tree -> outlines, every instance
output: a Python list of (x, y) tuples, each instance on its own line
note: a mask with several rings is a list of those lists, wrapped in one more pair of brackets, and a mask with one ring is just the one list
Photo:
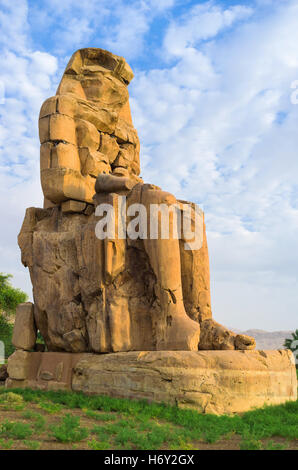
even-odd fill
[(292, 338), (287, 338), (284, 343), (284, 346), (292, 351), (296, 360), (297, 363), (298, 359), (298, 329), (293, 332), (292, 334)]
[(13, 323), (9, 321), (9, 317), (14, 315), (18, 304), (24, 302), (28, 299), (27, 294), (17, 288), (15, 288), (11, 285), (10, 280), (13, 277), (9, 274), (0, 273), (0, 341), (4, 342), (5, 352), (5, 356), (8, 357), (14, 350), (13, 346), (11, 342), (13, 329)]
[(25, 302), (28, 298), (27, 294), (17, 288), (15, 288), (11, 285), (10, 280), (13, 275), (0, 273), (0, 311), (5, 312), (6, 315), (14, 314), (17, 306), (20, 303)]

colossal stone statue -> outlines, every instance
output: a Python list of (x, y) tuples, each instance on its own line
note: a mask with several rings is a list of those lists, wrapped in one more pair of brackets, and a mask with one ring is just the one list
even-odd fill
[[(21, 250), (23, 264), (29, 268), (33, 289), (34, 304), (30, 302), (20, 304), (17, 309), (12, 341), (16, 351), (8, 358), (6, 388), (27, 387), (42, 390), (70, 390), (92, 394), (106, 394), (110, 396), (152, 400), (195, 409), (204, 413), (236, 413), (269, 404), (277, 404), (297, 398), (296, 368), (292, 351), (251, 351), (255, 345), (253, 338), (235, 334), (212, 320), (208, 252), (203, 214), (195, 204), (177, 200), (174, 196), (151, 184), (145, 184), (140, 176), (139, 141), (131, 119), (127, 86), (134, 75), (125, 60), (104, 50), (87, 48), (77, 51), (70, 59), (55, 96), (46, 100), (41, 109), (39, 126), (41, 146), (40, 161), (44, 208), (28, 208), (18, 240)], [(43, 336), (46, 346), (37, 343), (37, 329)], [(165, 220), (168, 224), (169, 235), (164, 237)], [(157, 230), (151, 234), (152, 222)], [(151, 213), (153, 207), (159, 211)]]
[[(133, 73), (124, 59), (101, 49), (87, 48), (74, 53), (67, 66), (55, 96), (46, 100), (41, 109), (39, 124), (41, 148), (40, 160), (42, 185), (45, 200), (43, 209), (28, 208), (19, 238), (23, 264), (29, 267), (34, 297), (34, 322), (42, 335), (49, 351), (88, 352), (109, 352), (150, 350), (253, 349), (255, 345), (253, 338), (235, 334), (213, 320), (211, 310), (208, 250), (204, 222), (200, 249), (186, 250), (184, 238), (179, 240), (172, 235), (168, 239), (144, 237), (136, 239), (113, 237), (101, 239), (96, 236), (97, 216), (94, 209), (101, 204), (108, 203), (117, 208), (119, 196), (125, 196), (128, 209), (137, 203), (149, 209), (152, 204), (174, 205), (180, 209), (186, 201), (177, 201), (174, 196), (151, 184), (144, 184), (140, 177), (139, 140), (131, 118), (127, 86), (133, 77)], [(193, 224), (195, 218), (194, 204), (190, 216)]]

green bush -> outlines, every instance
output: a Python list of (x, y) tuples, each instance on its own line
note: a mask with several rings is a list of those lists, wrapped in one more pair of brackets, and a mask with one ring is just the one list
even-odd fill
[(51, 430), (52, 434), (56, 439), (57, 441), (66, 443), (69, 442), (78, 442), (84, 439), (88, 436), (89, 432), (86, 428), (80, 427), (80, 421), (79, 417), (74, 416), (68, 413), (62, 418), (61, 424), (51, 426)]
[(7, 411), (11, 410), (15, 411), (19, 411), (23, 409), (25, 405), (23, 397), (19, 395), (12, 392), (8, 392), (0, 396), (0, 411)]
[(0, 426), (0, 436), (5, 438), (20, 439), (30, 438), (33, 432), (29, 424), (18, 422), (8, 421), (9, 420), (4, 420)]
[(14, 314), (17, 306), (19, 304), (27, 301), (28, 297), (26, 293), (17, 288), (15, 288), (11, 285), (10, 280), (13, 277), (9, 274), (0, 273), (0, 310), (4, 311), (7, 315)]
[(292, 338), (289, 338), (285, 339), (284, 346), (285, 347), (288, 349), (290, 349), (293, 353), (296, 360), (297, 362), (298, 358), (298, 330), (294, 330), (296, 331), (292, 333)]
[(9, 317), (14, 315), (17, 305), (23, 302), (27, 301), (27, 294), (23, 292), (19, 289), (13, 287), (10, 283), (11, 275), (7, 274), (0, 273), (0, 340), (3, 341), (5, 348), (5, 356), (6, 358), (11, 355), (14, 351), (11, 341), (12, 340), (13, 324), (9, 321)]
[(26, 447), (30, 450), (39, 450), (41, 445), (41, 443), (37, 441), (31, 440), (32, 441), (28, 440), (24, 440), (24, 443)]
[(5, 356), (6, 358), (11, 355), (14, 351), (14, 348), (11, 341), (12, 341), (13, 325), (11, 324), (0, 314), (0, 340), (4, 343), (5, 351)]

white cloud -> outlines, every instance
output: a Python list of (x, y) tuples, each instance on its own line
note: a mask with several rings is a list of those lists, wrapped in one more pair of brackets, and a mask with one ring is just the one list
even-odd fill
[(1, 0), (0, 21), (0, 41), (2, 45), (12, 48), (21, 52), (24, 50), (25, 44), (27, 38), (26, 33), (28, 26), (27, 22), (28, 6), (26, 0), (16, 0), (13, 3), (9, 0)]
[(0, 35), (1, 52), (0, 61), (0, 77), (4, 92), (4, 102), (0, 106), (0, 218), (2, 222), (1, 230), (0, 258), (1, 262), (0, 271), (14, 274), (14, 284), (24, 289), (30, 294), (31, 288), (28, 271), (23, 268), (20, 261), (20, 253), (17, 243), (17, 235), (21, 227), (26, 208), (32, 206), (42, 206), (42, 195), (39, 179), (38, 115), (41, 104), (48, 95), (50, 90), (54, 91), (53, 78), (57, 69), (57, 59), (50, 54), (36, 50), (30, 49), (30, 39), (27, 35), (28, 24), (27, 19), (28, 8), (25, 1), (17, 1), (15, 6), (8, 2), (2, 2), (4, 7), (0, 15), (2, 27)]
[(200, 42), (214, 37), (227, 28), (231, 27), (234, 23), (247, 18), (251, 15), (253, 10), (251, 8), (239, 5), (224, 9), (216, 4), (212, 1), (195, 6), (189, 11), (178, 21), (174, 20), (170, 26), (165, 37), (164, 44), (166, 50), (169, 54), (179, 56), (184, 53), (186, 48), (195, 46)]
[(128, 59), (134, 58), (144, 51), (145, 43), (145, 37), (154, 19), (163, 14), (174, 5), (174, 0), (100, 0), (76, 0), (72, 1), (68, 0), (62, 2), (58, 0), (52, 0), (44, 5), (33, 8), (30, 17), (31, 25), (42, 33), (46, 30), (51, 36), (51, 46), (59, 56), (71, 50), (90, 46), (110, 49), (116, 54), (123, 55)]
[(175, 6), (176, 0), (148, 0), (147, 3), (150, 8), (160, 11), (163, 11)]
[(150, 18), (148, 8), (145, 4), (141, 8), (137, 8), (134, 3), (128, 6), (121, 5), (120, 10), (115, 13), (117, 23), (114, 28), (110, 29), (107, 33), (105, 41), (106, 47), (114, 51), (118, 54), (123, 55), (128, 58), (134, 57), (137, 54), (144, 48), (144, 36), (148, 31), (150, 24)]
[[(211, 258), (214, 314), (216, 318), (236, 327), (259, 327), (294, 328), (298, 319), (294, 300), (298, 301), (297, 292), (297, 182), (296, 133), (298, 109), (290, 103), (290, 83), (297, 77), (298, 37), (298, 5), (294, 2), (284, 2), (267, 11), (267, 17), (259, 19), (251, 10), (244, 11), (241, 7), (234, 7), (233, 14), (208, 2), (190, 12), (181, 19), (172, 23), (165, 37), (164, 50), (168, 57), (175, 56), (175, 62), (169, 62), (167, 68), (137, 74), (133, 85), (133, 107), (135, 122), (145, 146), (146, 158), (144, 177), (181, 197), (199, 202), (205, 207)], [(223, 36), (217, 34), (230, 26), (235, 21), (234, 27)], [(237, 20), (245, 18), (245, 23), (238, 24)], [(279, 112), (284, 118), (279, 122)]]

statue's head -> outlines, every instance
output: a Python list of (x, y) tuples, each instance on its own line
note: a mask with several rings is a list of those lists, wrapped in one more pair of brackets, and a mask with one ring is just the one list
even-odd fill
[(127, 87), (134, 75), (130, 67), (123, 57), (117, 56), (105, 50), (96, 48), (87, 48), (76, 51), (72, 56), (66, 67), (65, 71), (57, 92), (59, 94), (72, 93), (84, 99), (91, 101), (99, 106), (105, 106), (111, 110), (120, 112), (123, 107), (128, 101), (129, 97)]
[(129, 104), (129, 95), (127, 87), (134, 74), (125, 59), (102, 49), (87, 48), (76, 51), (68, 62), (55, 96), (47, 100), (41, 108), (40, 123), (42, 186), (46, 198), (55, 203), (69, 199), (92, 202), (96, 177), (102, 173), (131, 178), (138, 182), (140, 173), (139, 154), (139, 140), (132, 122)]
[(98, 73), (105, 73), (110, 72), (121, 81), (127, 85), (130, 83), (134, 75), (130, 67), (124, 58), (111, 53), (111, 52), (98, 48), (85, 48), (77, 51), (73, 54), (66, 67), (65, 72), (67, 74), (76, 74), (78, 75), (83, 74), (90, 75)]

